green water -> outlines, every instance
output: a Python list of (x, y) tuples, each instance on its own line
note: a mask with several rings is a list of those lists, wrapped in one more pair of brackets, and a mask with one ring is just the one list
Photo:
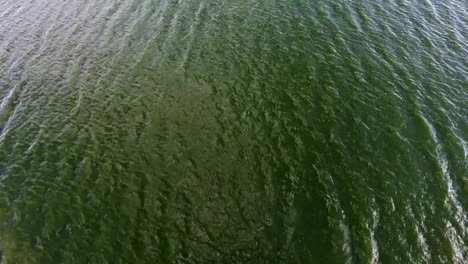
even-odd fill
[(20, 263), (259, 263), (466, 263), (468, 254), (468, 6), (465, 0), (378, 1), (286, 0), (121, 0), (4, 0), (0, 2), (0, 254), (3, 264)]

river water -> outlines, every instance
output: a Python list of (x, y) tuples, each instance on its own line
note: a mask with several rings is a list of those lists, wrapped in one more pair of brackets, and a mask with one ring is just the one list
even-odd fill
[(468, 9), (466, 0), (377, 1), (287, 0), (121, 0), (4, 0), (0, 2), (0, 257), (4, 263), (423, 263), (466, 263), (468, 256)]

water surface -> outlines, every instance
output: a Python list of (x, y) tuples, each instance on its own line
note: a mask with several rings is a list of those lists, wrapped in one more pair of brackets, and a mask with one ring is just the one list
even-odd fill
[(464, 0), (421, 1), (233, 0), (97, 0), (93, 1), (5, 0), (0, 2), (0, 246), (3, 263), (461, 263), (468, 259), (468, 6)]

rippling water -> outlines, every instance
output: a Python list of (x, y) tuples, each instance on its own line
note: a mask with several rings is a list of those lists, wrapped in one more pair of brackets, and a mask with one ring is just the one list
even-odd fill
[(4, 0), (0, 2), (0, 257), (4, 263), (462, 263), (468, 259), (468, 9), (466, 0), (386, 1), (278, 0), (274, 1), (154, 0), (64, 0)]

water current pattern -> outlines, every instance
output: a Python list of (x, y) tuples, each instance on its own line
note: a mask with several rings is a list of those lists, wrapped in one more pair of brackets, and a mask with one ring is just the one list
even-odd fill
[(468, 263), (468, 2), (464, 0), (355, 0), (0, 0), (0, 262), (4, 264), (21, 263), (258, 263), (370, 263)]

